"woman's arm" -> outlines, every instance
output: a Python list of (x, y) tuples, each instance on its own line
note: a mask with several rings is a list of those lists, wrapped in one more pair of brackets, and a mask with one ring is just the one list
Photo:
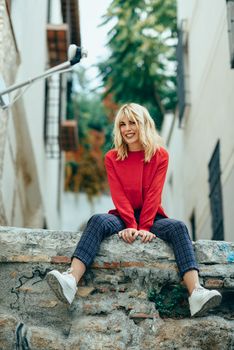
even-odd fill
[(139, 223), (139, 230), (149, 231), (152, 225), (159, 206), (161, 203), (161, 196), (166, 176), (168, 165), (168, 161), (169, 157), (167, 151), (161, 147), (160, 152), (160, 158), (158, 161), (159, 163), (155, 172), (155, 175), (149, 187), (145, 197), (140, 216)]
[(105, 161), (105, 165), (107, 173), (108, 181), (110, 189), (113, 202), (120, 215), (120, 216), (125, 223), (127, 228), (133, 228), (137, 229), (137, 225), (134, 214), (134, 211), (130, 203), (120, 182), (112, 163), (112, 161), (106, 154)]

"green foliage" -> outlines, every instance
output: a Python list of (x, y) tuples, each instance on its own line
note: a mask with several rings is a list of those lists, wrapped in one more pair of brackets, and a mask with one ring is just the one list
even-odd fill
[(88, 196), (89, 200), (92, 201), (92, 198), (97, 195), (101, 192), (105, 190), (105, 179), (106, 181), (104, 168), (98, 166), (97, 163), (93, 157), (88, 153), (86, 153), (83, 158), (79, 165), (79, 176), (81, 180), (79, 189), (81, 192), (85, 192)]
[(81, 66), (74, 72), (75, 90), (72, 95), (71, 103), (74, 117), (78, 120), (78, 135), (80, 144), (88, 150), (89, 146), (87, 139), (88, 134), (91, 129), (107, 132), (107, 138), (109, 138), (109, 121), (104, 107), (102, 101), (102, 94), (98, 91), (92, 91), (89, 80), (87, 78), (84, 68)]
[(106, 126), (105, 131), (105, 144), (103, 146), (103, 150), (104, 154), (109, 150), (113, 148), (114, 148), (113, 137), (113, 126), (114, 128), (113, 122), (111, 122)]
[(165, 110), (174, 109), (177, 101), (176, 94), (175, 51), (175, 45), (177, 41), (176, 16), (176, 0), (113, 0), (105, 15), (103, 24), (113, 23), (112, 27), (108, 34), (109, 39), (108, 44), (111, 52), (110, 56), (106, 61), (99, 64), (99, 67), (103, 82), (107, 90), (106, 93), (112, 92), (114, 99), (117, 103), (136, 102), (141, 103), (147, 107), (156, 121), (156, 125), (160, 128)]
[(172, 286), (164, 286), (160, 292), (161, 293), (156, 293), (155, 290), (149, 290), (148, 295), (149, 300), (154, 302), (157, 310), (159, 311), (160, 317), (165, 318), (165, 317), (174, 318), (180, 318), (187, 317), (190, 315), (187, 298), (188, 298), (188, 294), (186, 289), (180, 285)]
[[(93, 197), (101, 193), (106, 190), (106, 176), (103, 161), (103, 154), (108, 150), (111, 145), (111, 135), (112, 127), (107, 116), (103, 105), (101, 93), (97, 91), (92, 91), (84, 70), (81, 66), (74, 74), (73, 78), (75, 87), (68, 102), (68, 110), (72, 119), (76, 119), (78, 123), (78, 132), (79, 148), (78, 155), (71, 161), (67, 161), (65, 172), (65, 186), (66, 190), (77, 192), (81, 191), (86, 193), (91, 202)], [(96, 140), (91, 138), (93, 130), (100, 132), (101, 135), (105, 134), (106, 142), (102, 145)]]
[(78, 174), (79, 168), (79, 166), (77, 162), (75, 161), (67, 161), (65, 167), (65, 180), (66, 178), (65, 185), (65, 190), (68, 190), (72, 192), (77, 192), (76, 185), (76, 179)]

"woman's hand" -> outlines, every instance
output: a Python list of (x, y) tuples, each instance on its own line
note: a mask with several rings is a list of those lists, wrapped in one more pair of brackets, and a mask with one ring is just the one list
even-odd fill
[(142, 237), (141, 242), (144, 243), (150, 242), (155, 238), (157, 237), (152, 233), (148, 231), (144, 230), (139, 230), (138, 232), (139, 236), (141, 236)]
[(130, 243), (130, 244), (134, 242), (139, 233), (137, 230), (138, 229), (131, 228), (127, 228), (123, 230), (118, 232), (118, 236), (124, 240), (125, 242)]

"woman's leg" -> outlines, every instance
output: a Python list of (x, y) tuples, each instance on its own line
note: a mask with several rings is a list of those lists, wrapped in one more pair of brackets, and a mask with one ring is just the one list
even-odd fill
[(110, 236), (115, 233), (116, 233), (125, 228), (125, 224), (120, 218), (110, 214), (96, 214), (90, 218), (72, 257), (71, 268), (66, 271), (63, 274), (56, 270), (50, 271), (47, 275), (46, 279), (49, 285), (59, 299), (63, 302), (71, 304), (74, 299), (77, 289), (77, 284), (85, 272), (87, 267), (91, 265), (100, 247), (100, 245), (103, 239)]
[(82, 277), (86, 270), (86, 265), (79, 259), (75, 257), (72, 259), (71, 268), (71, 273), (74, 277), (76, 281), (76, 284), (78, 284), (78, 283)]
[(90, 218), (78, 244), (73, 254), (71, 267), (72, 269), (72, 273), (78, 283), (85, 271), (87, 267), (91, 265), (100, 247), (102, 240), (124, 229), (125, 225), (123, 221), (120, 217), (115, 216), (111, 214), (95, 214)]
[(200, 286), (198, 272), (197, 270), (192, 270), (185, 272), (185, 274), (183, 276), (183, 281), (188, 290), (189, 294), (190, 295), (191, 295), (194, 289), (199, 287)]
[(218, 291), (214, 290), (208, 290), (200, 286), (199, 282), (198, 273), (199, 270), (197, 265), (191, 240), (186, 225), (182, 221), (165, 218), (156, 218), (156, 219), (151, 229), (151, 231), (158, 237), (172, 244), (173, 249), (178, 267), (180, 275), (186, 286), (190, 295), (189, 298), (189, 303), (191, 316), (202, 316), (205, 311), (220, 304), (222, 297)]
[(190, 292), (194, 289), (199, 282), (198, 277), (198, 273), (199, 269), (196, 260), (191, 240), (186, 225), (181, 221), (173, 219), (163, 218), (157, 219), (157, 217), (150, 231), (154, 233), (156, 236), (172, 245), (176, 260), (180, 275), (183, 279)]

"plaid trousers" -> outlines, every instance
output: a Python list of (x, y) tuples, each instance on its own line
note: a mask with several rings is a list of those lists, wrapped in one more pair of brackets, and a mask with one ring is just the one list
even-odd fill
[[(188, 270), (195, 270), (199, 271), (198, 265), (197, 265), (191, 240), (186, 225), (181, 221), (164, 217), (158, 213), (155, 218), (154, 223), (150, 230), (153, 233), (159, 238), (171, 244), (173, 249), (179, 271), (181, 278)], [(84, 263), (87, 267), (91, 265), (100, 247), (102, 240), (126, 228), (126, 226), (122, 219), (112, 214), (95, 214), (90, 218), (73, 254), (72, 258), (76, 257)], [(136, 220), (138, 221), (139, 217), (139, 212), (135, 211)]]

